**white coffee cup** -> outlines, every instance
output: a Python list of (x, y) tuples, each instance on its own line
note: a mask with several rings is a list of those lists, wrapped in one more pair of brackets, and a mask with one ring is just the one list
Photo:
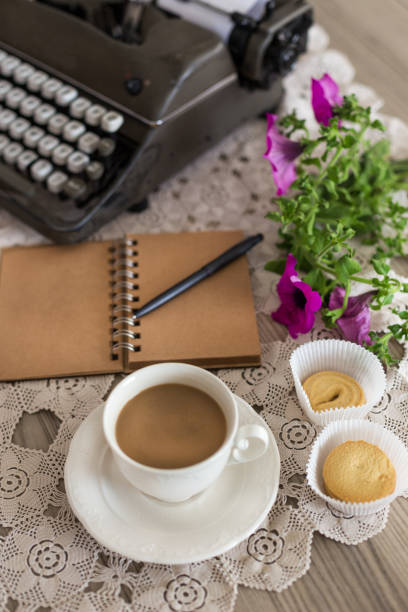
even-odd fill
[[(167, 502), (182, 502), (204, 490), (217, 479), (227, 464), (251, 461), (260, 457), (267, 449), (269, 442), (269, 435), (266, 428), (257, 424), (243, 425), (238, 430), (238, 408), (233, 394), (221, 380), (206, 370), (195, 366), (179, 363), (164, 363), (146, 367), (136, 371), (125, 378), (115, 387), (106, 401), (103, 417), (103, 427), (105, 436), (119, 470), (132, 485), (144, 493)], [(187, 385), (203, 391), (216, 401), (225, 415), (227, 426), (227, 433), (223, 444), (208, 458), (196, 464), (182, 468), (170, 469), (155, 468), (140, 463), (127, 456), (118, 445), (115, 432), (118, 416), (127, 402), (147, 388), (168, 383)]]

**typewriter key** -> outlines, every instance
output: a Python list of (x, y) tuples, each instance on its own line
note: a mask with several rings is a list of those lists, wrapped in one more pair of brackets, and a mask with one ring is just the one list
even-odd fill
[(45, 134), (44, 130), (38, 127), (34, 126), (27, 130), (24, 134), (23, 138), (25, 146), (32, 148), (36, 147), (41, 139)]
[(5, 59), (1, 62), (1, 64), (0, 69), (2, 74), (5, 76), (11, 76), (16, 69), (21, 64), (21, 60), (16, 57), (10, 55)]
[(47, 177), (47, 187), (49, 191), (56, 194), (60, 193), (63, 189), (68, 180), (68, 176), (63, 172), (59, 171), (55, 171)]
[(35, 70), (33, 66), (27, 63), (23, 63), (16, 69), (13, 76), (15, 82), (21, 85), (24, 85), (27, 81), (29, 77), (33, 74)]
[(23, 146), (18, 143), (14, 143), (12, 142), (6, 146), (3, 151), (3, 156), (6, 162), (10, 164), (14, 164), (18, 157), (23, 151)]
[(75, 177), (68, 180), (65, 185), (63, 189), (65, 194), (69, 197), (73, 199), (77, 199), (81, 197), (81, 196), (85, 194), (87, 188), (86, 183), (82, 180)]
[(70, 113), (72, 117), (79, 119), (83, 118), (87, 109), (91, 106), (91, 102), (87, 99), (82, 97), (77, 97), (71, 104), (70, 109)]
[(97, 161), (93, 161), (86, 167), (86, 172), (90, 180), (96, 181), (98, 180), (103, 176), (104, 172), (104, 168), (103, 164)]
[(74, 150), (70, 145), (60, 144), (53, 151), (52, 155), (52, 159), (55, 164), (60, 166), (65, 165), (68, 159)]
[(53, 115), (48, 124), (48, 130), (55, 135), (59, 135), (62, 133), (64, 126), (69, 122), (69, 117), (60, 113), (56, 113), (58, 114)]
[(9, 129), (10, 136), (16, 140), (20, 140), (24, 134), (30, 126), (30, 122), (22, 118), (18, 118), (10, 124)]
[(27, 96), (26, 92), (22, 89), (17, 87), (11, 89), (6, 96), (6, 105), (10, 108), (15, 109), (19, 107), (21, 103)]
[(53, 150), (57, 147), (60, 142), (56, 137), (50, 135), (46, 135), (39, 141), (38, 146), (38, 150), (41, 155), (45, 157), (50, 157)]
[(68, 159), (67, 164), (68, 168), (72, 173), (77, 174), (82, 172), (86, 167), (89, 164), (90, 160), (89, 156), (83, 153), (77, 151), (72, 153)]
[(35, 71), (28, 79), (27, 84), (27, 88), (31, 91), (35, 92), (39, 92), (41, 89), (43, 85), (48, 79), (49, 78), (47, 74), (41, 71)]
[(51, 118), (56, 112), (56, 108), (48, 104), (42, 104), (38, 106), (34, 113), (34, 121), (40, 125), (44, 125), (48, 123)]
[(57, 91), (56, 98), (56, 102), (61, 106), (66, 106), (70, 104), (78, 95), (78, 91), (74, 88), (70, 86), (64, 86)]
[(38, 155), (34, 152), (29, 150), (24, 150), (20, 155), (17, 160), (17, 165), (20, 171), (22, 172), (26, 172), (28, 168), (32, 163), (38, 159)]
[(35, 162), (31, 168), (31, 174), (35, 181), (41, 182), (46, 179), (47, 176), (51, 173), (53, 169), (53, 165), (48, 161), (44, 159), (40, 159)]

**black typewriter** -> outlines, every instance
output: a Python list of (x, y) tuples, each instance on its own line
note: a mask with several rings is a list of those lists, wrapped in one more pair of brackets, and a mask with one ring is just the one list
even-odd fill
[(256, 2), (256, 13), (231, 13), (201, 0), (158, 0), (152, 2), (86, 0), (0, 0), (0, 205), (54, 241), (64, 243), (80, 241), (125, 209), (141, 211), (146, 207), (148, 194), (159, 184), (248, 118), (276, 107), (282, 94), (281, 77), (291, 69), (298, 55), (305, 49), (307, 32), (312, 20), (311, 10), (305, 0)]

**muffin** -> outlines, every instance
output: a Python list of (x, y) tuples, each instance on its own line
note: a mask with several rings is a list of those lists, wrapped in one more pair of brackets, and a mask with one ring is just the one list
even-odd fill
[(303, 383), (303, 387), (309, 399), (312, 409), (316, 412), (321, 412), (335, 408), (344, 408), (363, 405), (366, 401), (364, 392), (360, 385), (356, 380), (344, 373), (333, 371), (321, 371), (309, 376)]
[(357, 441), (347, 441), (334, 448), (325, 460), (323, 468), (323, 479), (327, 495), (333, 498), (347, 502), (370, 502), (388, 496), (394, 492), (396, 484), (396, 472), (393, 465), (385, 453), (377, 446), (362, 440)]

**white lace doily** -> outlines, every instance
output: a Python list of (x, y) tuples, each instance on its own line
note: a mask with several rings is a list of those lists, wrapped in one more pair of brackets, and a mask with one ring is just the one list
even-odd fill
[[(250, 254), (253, 287), (263, 349), (262, 365), (256, 368), (221, 370), (219, 375), (233, 391), (250, 403), (265, 419), (274, 432), (280, 451), (282, 466), (278, 499), (264, 523), (245, 541), (227, 553), (203, 563), (173, 567), (138, 563), (109, 552), (92, 539), (74, 517), (65, 497), (62, 479), (65, 458), (72, 435), (87, 414), (102, 403), (113, 382), (113, 376), (85, 377), (62, 380), (34, 381), (0, 385), (0, 537), (2, 544), (0, 556), (0, 608), (4, 610), (9, 600), (15, 610), (33, 611), (44, 605), (60, 612), (144, 611), (192, 612), (196, 610), (226, 612), (233, 610), (238, 584), (278, 591), (284, 589), (308, 570), (314, 530), (346, 544), (356, 544), (378, 533), (386, 524), (387, 510), (365, 518), (340, 515), (311, 491), (305, 480), (305, 466), (310, 448), (319, 430), (305, 418), (298, 405), (288, 364), (289, 355), (297, 344), (292, 340), (270, 342), (271, 323), (269, 314), (276, 305), (275, 285), (277, 277), (263, 269), (263, 263), (276, 256), (276, 227), (264, 218), (270, 207), (274, 189), (269, 164), (261, 158), (265, 147), (265, 122), (253, 119), (162, 187), (151, 197), (149, 209), (141, 215), (125, 213), (98, 232), (94, 239), (121, 237), (125, 232), (161, 232), (240, 228), (249, 233), (263, 231), (266, 240)], [(329, 38), (321, 28), (313, 26), (308, 53), (301, 59), (297, 68), (286, 80), (287, 89), (284, 110), (295, 108), (313, 124), (309, 100), (310, 76), (320, 77), (327, 70), (341, 86), (344, 92), (353, 91), (378, 111), (382, 103), (374, 91), (354, 82), (354, 69), (343, 54), (327, 48)], [(408, 394), (407, 361), (405, 357), (400, 367), (388, 370), (386, 393), (381, 403), (372, 410), (369, 417), (391, 429), (407, 444)], [(46, 450), (23, 448), (15, 434), (19, 421), (39, 411), (49, 411), (54, 415), (59, 429)], [(2, 210), (0, 216), (0, 246), (40, 243), (46, 240)], [(397, 119), (381, 116), (388, 126), (394, 157), (408, 157), (407, 126)], [(318, 323), (311, 333), (301, 338), (300, 342), (332, 335)], [(388, 315), (375, 324), (380, 329), (388, 324)], [(365, 266), (368, 256), (360, 250), (359, 255)]]

